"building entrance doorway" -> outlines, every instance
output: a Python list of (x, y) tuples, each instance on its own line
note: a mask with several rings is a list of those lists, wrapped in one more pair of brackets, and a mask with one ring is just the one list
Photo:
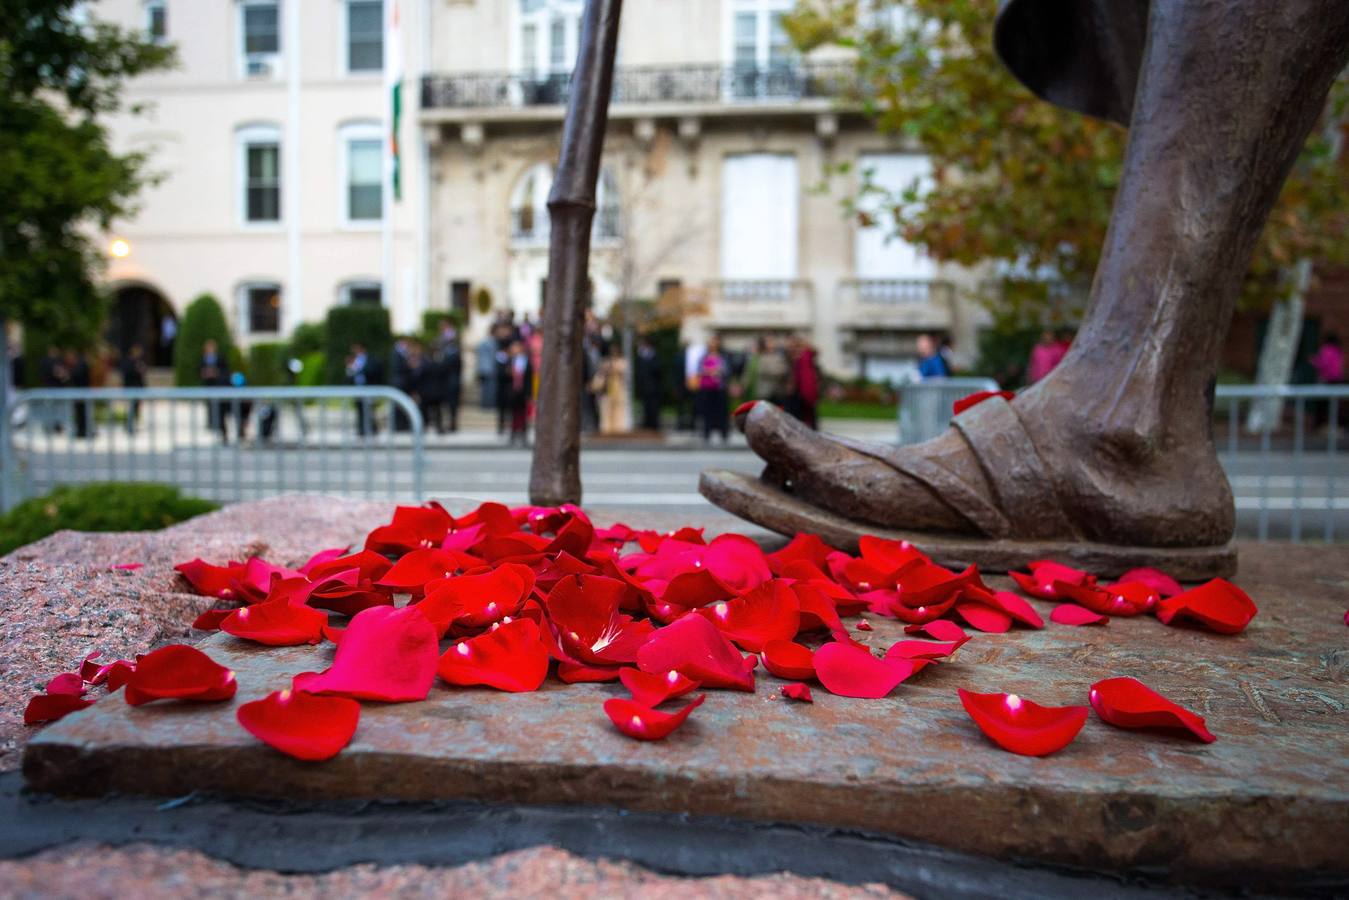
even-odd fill
[(177, 319), (172, 307), (164, 296), (153, 288), (136, 284), (120, 287), (115, 292), (104, 339), (123, 356), (135, 345), (140, 345), (149, 364), (159, 368), (173, 365), (173, 347), (177, 334)]

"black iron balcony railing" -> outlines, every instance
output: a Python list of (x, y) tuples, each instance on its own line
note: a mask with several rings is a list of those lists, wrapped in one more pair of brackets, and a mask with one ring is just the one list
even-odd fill
[[(856, 85), (855, 69), (850, 63), (794, 63), (767, 67), (721, 66), (638, 67), (622, 68), (615, 73), (612, 104), (786, 103), (814, 99), (833, 99), (848, 95)], [(425, 76), (422, 81), (422, 105), (423, 109), (488, 108), (513, 108), (563, 105), (567, 102), (570, 76), (565, 73), (469, 73)]]

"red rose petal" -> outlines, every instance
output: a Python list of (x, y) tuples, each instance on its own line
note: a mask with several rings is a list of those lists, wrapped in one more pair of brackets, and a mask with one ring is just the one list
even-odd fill
[(1135, 582), (1106, 586), (1090, 583), (1075, 585), (1056, 581), (1054, 588), (1058, 596), (1065, 601), (1070, 601), (1100, 614), (1121, 617), (1129, 617), (1142, 614), (1156, 605), (1157, 595), (1145, 585)]
[(1041, 560), (1029, 563), (1030, 575), (1012, 570), (1008, 574), (1022, 590), (1031, 596), (1041, 599), (1058, 600), (1060, 596), (1055, 589), (1055, 582), (1079, 585), (1095, 581), (1088, 573), (1074, 568), (1050, 561)]
[(135, 664), (125, 660), (118, 660), (106, 667), (103, 673), (103, 682), (108, 692), (114, 692), (127, 683), (135, 669)]
[(746, 660), (729, 640), (703, 617), (689, 613), (669, 625), (654, 632), (637, 653), (637, 667), (645, 672), (665, 674), (672, 669), (708, 688), (724, 688), (754, 692), (754, 677), (752, 669), (746, 669)]
[(175, 566), (175, 570), (182, 574), (198, 594), (226, 599), (237, 599), (239, 595), (238, 580), (243, 574), (243, 564), (232, 562), (225, 566), (214, 566), (198, 558)]
[(360, 704), (346, 697), (317, 695), (285, 689), (240, 706), (235, 714), (240, 725), (260, 740), (281, 752), (298, 759), (315, 761), (328, 759), (336, 755), (349, 743), (357, 728), (360, 714)]
[(732, 413), (733, 418), (747, 414), (760, 400), (749, 400), (738, 405)]
[(812, 651), (801, 645), (788, 640), (773, 640), (765, 644), (760, 655), (766, 669), (773, 675), (780, 678), (799, 681), (810, 680), (816, 678)]
[(691, 571), (682, 572), (673, 576), (658, 597), (664, 602), (684, 608), (699, 607), (731, 597), (734, 592), (729, 586), (724, 584), (712, 573), (703, 568), (698, 568)]
[(1059, 624), (1074, 626), (1109, 625), (1109, 617), (1099, 614), (1079, 605), (1071, 603), (1057, 605), (1050, 615), (1050, 620)]
[(140, 658), (126, 683), (126, 703), (137, 706), (163, 699), (173, 699), (200, 702), (220, 701), (232, 698), (238, 689), (233, 671), (216, 663), (200, 650), (186, 645), (167, 645)]
[(772, 576), (766, 556), (756, 542), (740, 534), (724, 534), (712, 539), (703, 557), (703, 567), (710, 572), (721, 582), (737, 593), (749, 591), (768, 581)]
[(322, 629), (327, 623), (327, 614), (307, 606), (275, 601), (268, 601), (239, 609), (220, 621), (220, 630), (239, 638), (270, 646), (294, 646), (304, 644), (318, 644), (322, 638)]
[(212, 609), (206, 610), (199, 614), (190, 627), (195, 630), (212, 631), (219, 630), (221, 622), (237, 611), (236, 607), (226, 609)]
[(997, 610), (1011, 617), (1013, 621), (1031, 628), (1040, 629), (1044, 627), (1044, 622), (1036, 610), (1023, 598), (1009, 591), (990, 591), (974, 585), (966, 586), (962, 594), (962, 601), (966, 600), (976, 602)]
[(358, 582), (376, 581), (391, 569), (393, 564), (381, 554), (369, 551), (360, 552), (315, 564), (306, 574), (313, 583), (319, 583), (354, 568), (358, 573)]
[(496, 626), (479, 636), (455, 643), (440, 657), (436, 672), (448, 683), (463, 686), (484, 685), (510, 692), (527, 692), (537, 690), (546, 676), (549, 663), (548, 651), (541, 640), (538, 627), (530, 619), (518, 619)]
[(46, 694), (69, 694), (75, 696), (82, 696), (86, 690), (83, 677), (78, 673), (70, 672), (57, 675), (49, 681), (45, 688)]
[(884, 697), (917, 669), (908, 660), (883, 660), (856, 646), (838, 642), (823, 644), (814, 654), (816, 677), (827, 690), (837, 695), (855, 698), (875, 699)]
[(705, 699), (705, 695), (700, 695), (675, 713), (663, 713), (643, 706), (633, 701), (621, 698), (614, 698), (604, 702), (604, 711), (620, 732), (629, 737), (640, 740), (661, 740), (680, 726)]
[(977, 602), (963, 601), (954, 604), (954, 611), (972, 627), (979, 631), (987, 633), (1006, 633), (1010, 628), (1013, 620), (1011, 616), (1001, 610)]
[(323, 673), (304, 673), (295, 677), (294, 688), (312, 693), (333, 694), (361, 699), (389, 702), (425, 700), (435, 677), (438, 652), (438, 638), (434, 626), (414, 607), (396, 608), (381, 606), (364, 610), (352, 619), (337, 645), (333, 664)]
[(871, 624), (865, 620), (860, 620), (856, 626), (859, 631), (869, 632), (873, 630)]
[(1088, 716), (1088, 708), (1084, 706), (1045, 707), (1012, 694), (998, 693), (979, 694), (959, 688), (958, 694), (966, 711), (985, 735), (1003, 749), (1022, 755), (1043, 756), (1056, 752), (1071, 743), (1080, 731)]
[(1009, 402), (1015, 398), (1014, 392), (998, 390), (999, 391), (984, 391), (974, 392), (953, 402), (953, 415), (958, 415), (967, 409), (993, 397), (1001, 397)]
[(64, 693), (34, 695), (25, 708), (23, 721), (25, 725), (30, 725), (56, 721), (73, 712), (86, 708), (94, 703), (94, 699), (86, 699), (74, 694)]
[(547, 595), (543, 604), (557, 632), (557, 636), (566, 653), (580, 662), (595, 665), (611, 665), (635, 662), (640, 648), (654, 629), (649, 621), (637, 621), (617, 611), (629, 587), (624, 582), (603, 576), (573, 575), (560, 580)]
[(120, 563), (111, 565), (110, 568), (112, 571), (131, 572), (138, 570), (144, 567), (144, 563), (136, 562)]
[(347, 548), (333, 548), (317, 552), (313, 555), (297, 570), (303, 574), (308, 575), (316, 567), (340, 558), (347, 552)]
[(634, 702), (640, 705), (653, 708), (670, 699), (690, 693), (698, 687), (698, 683), (672, 670), (663, 675), (655, 673), (647, 673), (635, 668), (624, 668), (619, 671), (619, 677), (622, 683), (629, 691)]
[(966, 587), (972, 585), (982, 587), (977, 567), (972, 565), (958, 574), (937, 565), (916, 560), (897, 573), (896, 578), (900, 593), (899, 599), (902, 605), (911, 608), (938, 605), (958, 597)]
[(516, 616), (534, 588), (535, 574), (528, 566), (512, 563), (504, 563), (492, 569), (484, 568), (446, 579), (427, 589), (425, 597), (414, 606), (436, 627), (438, 635), (442, 636), (452, 627), (479, 628), (508, 616)]
[(799, 603), (797, 595), (786, 582), (774, 579), (755, 588), (742, 596), (719, 602), (695, 611), (714, 625), (741, 648), (751, 652), (759, 652), (768, 641), (790, 639), (796, 635), (800, 626)]
[(859, 552), (862, 560), (884, 572), (895, 572), (916, 561), (925, 563), (929, 562), (928, 557), (908, 541), (896, 541), (865, 534), (859, 540)]
[(407, 553), (374, 583), (379, 586), (397, 592), (409, 592), (416, 596), (420, 595), (425, 585), (432, 580), (443, 578), (459, 569), (459, 556), (453, 552), (436, 549), (421, 549)]
[(949, 620), (940, 619), (925, 623), (906, 625), (904, 630), (906, 634), (912, 634), (925, 633), (930, 637), (940, 641), (963, 641), (968, 639), (966, 632), (957, 624)]
[(1183, 588), (1178, 581), (1170, 576), (1154, 568), (1143, 567), (1130, 570), (1121, 575), (1116, 583), (1138, 582), (1146, 585), (1151, 588), (1162, 598), (1169, 598), (1182, 592)]
[(399, 554), (438, 546), (455, 520), (438, 503), (420, 507), (400, 506), (396, 508), (390, 524), (377, 528), (366, 538), (365, 549), (380, 553)]
[(791, 584), (791, 588), (796, 596), (800, 612), (799, 631), (804, 632), (822, 628), (832, 632), (845, 630), (838, 609), (838, 602), (823, 589), (825, 582), (813, 581), (796, 581)]
[(1212, 743), (1217, 738), (1206, 728), (1204, 719), (1172, 702), (1135, 679), (1128, 677), (1116, 677), (1097, 682), (1090, 688), (1089, 699), (1092, 706), (1103, 721), (1121, 728), (1134, 729), (1152, 728), (1184, 730), (1205, 743)]
[(813, 703), (813, 698), (809, 686), (801, 683), (794, 683), (782, 687), (781, 692), (784, 697), (795, 701), (807, 703)]
[(557, 673), (559, 680), (566, 684), (583, 683), (607, 683), (620, 680), (621, 666), (591, 666), (569, 660), (561, 660), (558, 664)]
[(934, 660), (943, 659), (949, 657), (969, 638), (965, 637), (959, 641), (951, 642), (937, 642), (916, 640), (900, 641), (888, 648), (885, 654), (885, 660), (911, 660), (915, 659)]
[(799, 532), (786, 545), (776, 552), (766, 555), (770, 568), (779, 574), (783, 574), (782, 568), (793, 561), (804, 561), (818, 568), (823, 568), (830, 554), (837, 550), (824, 543), (818, 534)]
[(1168, 625), (1178, 618), (1195, 622), (1215, 632), (1226, 634), (1240, 633), (1257, 614), (1257, 607), (1246, 593), (1233, 584), (1221, 578), (1217, 578), (1158, 603), (1155, 611), (1159, 620)]

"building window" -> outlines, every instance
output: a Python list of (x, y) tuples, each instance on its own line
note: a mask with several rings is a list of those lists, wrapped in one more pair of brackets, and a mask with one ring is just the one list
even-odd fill
[(721, 273), (724, 280), (791, 280), (797, 275), (799, 181), (796, 156), (785, 154), (754, 153), (725, 156), (722, 169), (721, 248)]
[(340, 129), (340, 143), (342, 158), (343, 223), (349, 226), (379, 223), (383, 215), (383, 136), (381, 127), (376, 122), (347, 124)]
[(243, 0), (240, 7), (242, 44), (243, 70), (246, 77), (255, 78), (271, 78), (279, 75), (280, 34), (279, 3), (275, 0)]
[[(517, 183), (511, 198), (511, 236), (514, 241), (526, 242), (547, 240), (549, 232), (549, 215), (547, 203), (554, 175), (552, 167), (541, 162), (527, 170)], [(596, 199), (597, 208), (592, 227), (592, 238), (613, 240), (621, 236), (621, 199), (616, 180), (608, 167), (601, 169), (597, 184)]]
[(511, 237), (518, 241), (537, 241), (547, 238), (549, 218), (547, 207), (547, 200), (553, 177), (552, 169), (548, 164), (539, 163), (527, 170), (517, 183), (511, 198)]
[(731, 3), (730, 40), (727, 55), (733, 69), (732, 92), (737, 99), (780, 95), (788, 86), (789, 76), (795, 60), (795, 52), (784, 23), (793, 6), (792, 0), (735, 0)]
[(280, 332), (281, 314), (281, 289), (279, 284), (272, 282), (245, 283), (241, 288), (241, 302), (244, 320), (249, 334), (274, 334)]
[(274, 125), (256, 125), (243, 128), (237, 132), (242, 178), (242, 205), (244, 222), (252, 224), (278, 223), (281, 219), (281, 181), (280, 130)]
[(609, 169), (603, 167), (598, 178), (596, 200), (597, 204), (596, 215), (593, 228), (593, 236), (597, 239), (616, 240), (621, 234), (621, 219), (620, 196), (615, 178)]
[(162, 42), (167, 39), (167, 19), (166, 0), (146, 0), (145, 6), (146, 20), (146, 31), (149, 38), (156, 43)]
[(382, 71), (384, 55), (383, 0), (346, 0), (346, 64), (349, 73)]
[(382, 287), (378, 281), (355, 281), (344, 284), (340, 289), (341, 301), (345, 304), (355, 306), (368, 306), (377, 307), (382, 305)]
[(470, 314), (470, 302), (471, 282), (464, 280), (455, 280), (450, 283), (449, 309), (461, 316), (460, 321), (464, 323), (468, 322)]
[(576, 58), (580, 17), (584, 5), (583, 0), (519, 0), (520, 6), (518, 51), (518, 70), (546, 79), (560, 76), (564, 78), (570, 71)]

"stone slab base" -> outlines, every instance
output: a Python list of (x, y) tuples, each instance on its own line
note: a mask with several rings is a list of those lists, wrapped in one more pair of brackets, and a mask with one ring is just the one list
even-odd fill
[[(1150, 617), (1113, 620), (1108, 628), (1063, 627), (977, 636), (949, 663), (931, 667), (881, 701), (850, 700), (817, 689), (815, 705), (792, 704), (778, 697), (779, 681), (760, 670), (757, 694), (715, 691), (682, 730), (660, 743), (638, 743), (618, 735), (601, 710), (602, 700), (621, 694), (618, 685), (565, 686), (550, 680), (539, 693), (515, 695), (437, 685), (426, 704), (366, 705), (353, 744), (334, 760), (315, 765), (291, 760), (254, 741), (233, 720), (236, 706), (287, 684), (294, 673), (326, 667), (331, 647), (267, 649), (217, 634), (200, 646), (239, 673), (240, 693), (223, 705), (129, 707), (113, 696), (44, 730), (27, 747), (23, 766), (31, 789), (66, 794), (129, 792), (179, 796), (194, 791), (295, 798), (463, 799), (531, 804), (579, 804), (856, 828), (987, 856), (1114, 870), (1144, 870), (1176, 878), (1233, 884), (1349, 876), (1349, 695), (1344, 684), (1349, 645), (1341, 619), (1349, 600), (1349, 549), (1246, 544), (1240, 581), (1262, 612), (1243, 635), (1228, 637), (1163, 625)], [(955, 689), (1013, 691), (1043, 704), (1085, 703), (1090, 682), (1130, 674), (1206, 717), (1218, 743), (1112, 729), (1093, 717), (1074, 744), (1048, 759), (1016, 757), (988, 744), (962, 710)], [(882, 648), (902, 637), (897, 622), (873, 620), (874, 630), (854, 637)]]

